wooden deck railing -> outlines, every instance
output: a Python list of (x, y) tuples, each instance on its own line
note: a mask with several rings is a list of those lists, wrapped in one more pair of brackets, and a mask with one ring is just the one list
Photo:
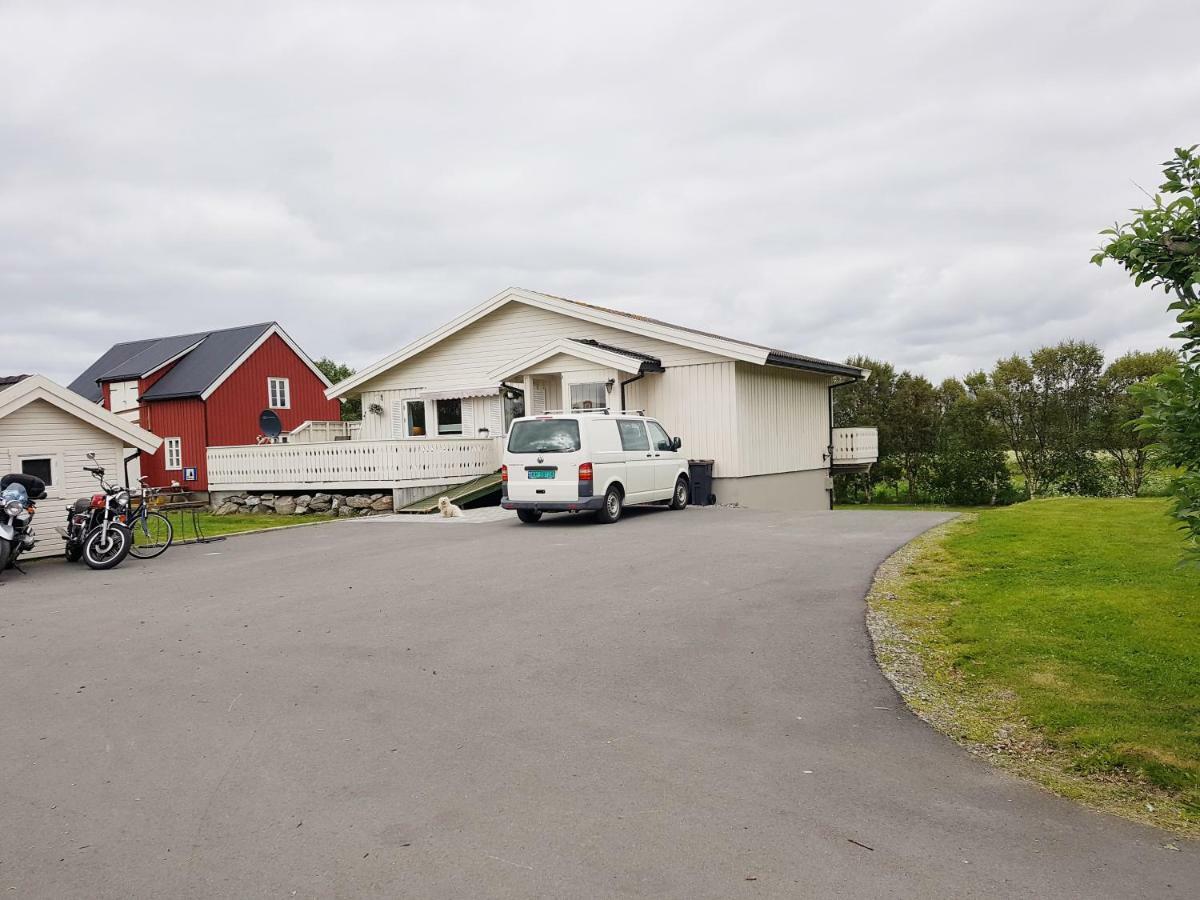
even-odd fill
[(851, 428), (833, 428), (832, 461), (834, 465), (856, 465), (876, 462), (878, 458), (878, 430), (873, 427), (855, 427)]
[(247, 490), (346, 489), (413, 486), (468, 479), (496, 471), (500, 465), (500, 446), (496, 439), (414, 439), (275, 444), (208, 448), (207, 453), (209, 490)]

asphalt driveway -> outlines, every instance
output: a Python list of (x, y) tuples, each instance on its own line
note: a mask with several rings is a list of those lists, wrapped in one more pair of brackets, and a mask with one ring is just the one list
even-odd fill
[(722, 509), (642, 512), (610, 528), (574, 521), (429, 527), (387, 522), (348, 522), (237, 538), (100, 573), (49, 562), (0, 586), (0, 897), (1193, 897), (1200, 870), (1196, 847), (1154, 831), (1093, 813), (993, 771), (908, 714), (872, 661), (861, 600), (876, 564), (903, 542), (943, 518), (936, 514), (851, 512), (781, 515)]

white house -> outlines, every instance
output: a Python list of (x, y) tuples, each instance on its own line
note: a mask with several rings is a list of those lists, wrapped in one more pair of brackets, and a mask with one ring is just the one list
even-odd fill
[[(553, 410), (608, 408), (618, 411), (640, 410), (659, 419), (682, 443), (689, 458), (714, 460), (714, 491), (719, 502), (762, 508), (818, 509), (830, 505), (831, 472), (838, 465), (861, 467), (875, 460), (874, 428), (831, 429), (831, 390), (870, 375), (865, 370), (627, 313), (512, 287), (326, 391), (329, 397), (361, 395), (363, 414), (358, 440), (369, 444), (435, 442), (441, 454), (458, 451), (468, 442), (489, 441), (494, 455), (475, 466), (498, 465), (498, 441), (514, 416)], [(353, 453), (352, 441), (342, 443), (341, 453)]]
[(37, 529), (42, 539), (31, 555), (44, 556), (61, 552), (62, 546), (50, 527), (65, 520), (64, 506), (77, 498), (97, 493), (96, 481), (82, 468), (90, 463), (87, 454), (93, 452), (97, 463), (106, 469), (109, 479), (124, 484), (124, 461), (136, 451), (151, 453), (158, 449), (161, 439), (77, 394), (38, 374), (18, 379), (0, 379), (0, 473), (21, 472), (42, 478), (46, 483), (47, 498), (38, 502)]

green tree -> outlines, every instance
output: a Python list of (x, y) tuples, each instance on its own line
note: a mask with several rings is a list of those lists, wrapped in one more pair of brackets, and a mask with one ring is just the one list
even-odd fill
[(936, 454), (931, 465), (930, 484), (931, 498), (939, 502), (960, 505), (990, 505), (1013, 502), (1016, 496), (1006, 462), (1004, 433), (990, 417), (978, 394), (979, 387), (986, 384), (986, 374), (974, 373), (962, 381), (952, 378), (944, 380), (936, 391), (940, 414)]
[(1186, 531), (1189, 550), (1200, 557), (1200, 208), (1200, 145), (1175, 149), (1175, 156), (1163, 163), (1163, 180), (1151, 206), (1133, 210), (1133, 219), (1102, 232), (1108, 239), (1091, 259), (1097, 266), (1110, 259), (1123, 267), (1137, 284), (1160, 288), (1172, 298), (1167, 308), (1175, 312), (1180, 328), (1173, 336), (1183, 341), (1181, 359), (1173, 368), (1148, 380), (1139, 390), (1145, 409), (1137, 427), (1155, 438), (1166, 462), (1184, 469), (1175, 484), (1175, 514)]
[(1146, 429), (1139, 430), (1134, 427), (1145, 413), (1146, 394), (1135, 388), (1176, 366), (1178, 354), (1168, 348), (1150, 352), (1130, 352), (1109, 364), (1100, 381), (1100, 404), (1095, 420), (1095, 444), (1112, 458), (1120, 488), (1124, 494), (1135, 496), (1140, 492), (1150, 460), (1150, 455), (1157, 438)]
[(998, 361), (985, 384), (980, 385), (979, 396), (992, 419), (1002, 430), (1025, 480), (1028, 497), (1038, 496), (1056, 487), (1073, 493), (1094, 493), (1100, 489), (1100, 472), (1091, 447), (1091, 418), (1097, 406), (1103, 357), (1098, 348), (1086, 342), (1068, 341), (1034, 351), (1027, 359), (1017, 355)]
[[(334, 384), (344, 380), (355, 374), (355, 370), (344, 364), (338, 363), (327, 357), (323, 357), (315, 362), (318, 369)], [(341, 420), (346, 421), (356, 421), (361, 420), (361, 399), (357, 397), (351, 399), (342, 397), (340, 402)]]
[(896, 380), (894, 393), (889, 412), (890, 449), (907, 481), (909, 500), (915, 499), (918, 491), (926, 485), (932, 455), (936, 448), (940, 419), (940, 409), (936, 390), (927, 378), (904, 371)]

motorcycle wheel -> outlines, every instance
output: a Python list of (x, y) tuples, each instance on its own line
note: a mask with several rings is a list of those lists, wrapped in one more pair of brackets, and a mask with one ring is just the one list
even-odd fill
[(122, 562), (129, 553), (133, 538), (127, 527), (113, 523), (108, 526), (107, 542), (102, 527), (94, 528), (85, 538), (82, 549), (84, 562), (91, 568), (97, 570), (106, 570), (114, 568)]
[(9, 540), (0, 538), (0, 571), (7, 569), (10, 561), (10, 557), (12, 553), (12, 545)]
[(68, 541), (65, 547), (65, 557), (68, 562), (76, 562), (82, 557), (83, 551), (82, 543)]

